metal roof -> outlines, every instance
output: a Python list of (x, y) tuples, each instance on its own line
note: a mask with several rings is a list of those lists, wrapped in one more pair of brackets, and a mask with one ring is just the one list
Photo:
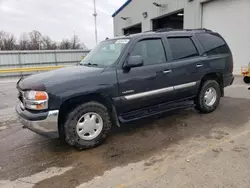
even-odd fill
[(131, 0), (127, 0), (117, 11), (112, 14), (112, 17), (114, 17), (121, 11), (130, 3), (133, 1)]

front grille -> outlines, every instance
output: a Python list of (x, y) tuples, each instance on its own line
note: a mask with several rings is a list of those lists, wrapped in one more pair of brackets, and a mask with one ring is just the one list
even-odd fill
[(19, 90), (18, 96), (19, 100), (23, 103), (23, 93), (20, 91)]

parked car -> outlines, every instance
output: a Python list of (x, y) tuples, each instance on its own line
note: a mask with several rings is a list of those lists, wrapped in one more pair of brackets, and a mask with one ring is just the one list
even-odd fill
[(154, 115), (175, 109), (194, 107), (202, 113), (209, 113), (214, 111), (220, 103), (220, 97), (224, 96), (224, 88), (232, 84), (234, 79), (233, 74), (233, 59), (232, 54), (225, 40), (217, 33), (204, 29), (190, 30), (155, 32), (149, 32), (109, 39), (102, 42), (90, 52), (84, 60), (77, 66), (63, 68), (48, 72), (36, 74), (20, 80), (17, 84), (20, 102), (15, 109), (23, 125), (34, 132), (52, 137), (59, 137), (71, 145), (81, 149), (92, 148), (102, 143), (108, 135), (112, 126), (120, 126), (120, 123), (125, 123)]

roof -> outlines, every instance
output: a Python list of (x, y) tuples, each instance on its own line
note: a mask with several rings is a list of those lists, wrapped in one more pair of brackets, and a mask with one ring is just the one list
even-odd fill
[(133, 1), (131, 0), (127, 0), (117, 11), (112, 14), (112, 17), (114, 17), (121, 11), (130, 3)]

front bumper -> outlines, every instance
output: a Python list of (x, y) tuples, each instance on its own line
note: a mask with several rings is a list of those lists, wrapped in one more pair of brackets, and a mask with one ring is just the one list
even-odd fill
[(33, 113), (24, 109), (23, 108), (20, 102), (16, 107), (16, 111), (18, 115), (18, 117), (20, 121), (24, 126), (24, 128), (26, 128), (38, 134), (52, 138), (59, 138), (58, 127), (58, 118), (59, 112), (60, 111), (56, 110), (45, 112), (37, 113)]

